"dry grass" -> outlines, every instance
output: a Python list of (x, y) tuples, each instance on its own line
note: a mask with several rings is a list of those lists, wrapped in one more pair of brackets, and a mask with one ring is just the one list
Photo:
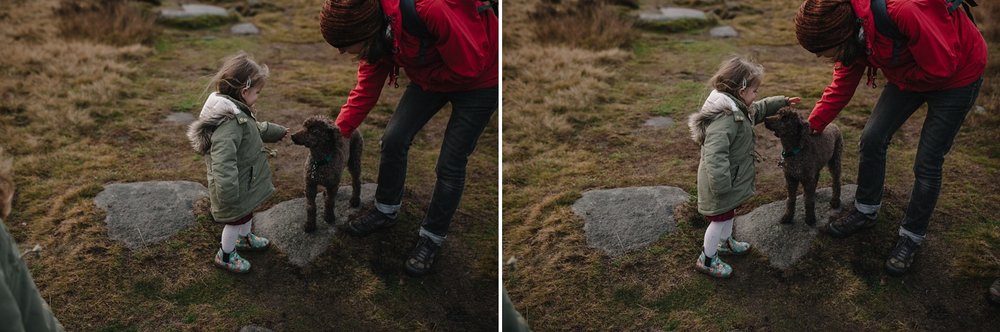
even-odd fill
[(146, 44), (150, 42), (155, 34), (155, 16), (151, 13), (144, 10), (135, 1), (123, 0), (80, 1), (64, 0), (56, 11), (56, 15), (60, 16), (59, 25), (62, 36), (68, 39), (85, 39), (118, 46), (136, 44)]
[[(790, 21), (799, 2), (788, 0), (757, 0), (740, 3), (743, 8), (729, 21), (741, 34), (741, 38), (726, 40), (709, 39), (704, 30), (667, 35), (643, 31), (632, 41), (633, 55), (543, 44), (529, 16), (537, 2), (518, 2), (523, 11), (505, 18), (505, 37), (514, 36), (516, 47), (505, 45), (504, 84), (504, 260), (517, 257), (517, 266), (504, 268), (504, 284), (515, 304), (535, 330), (954, 330), (998, 323), (981, 296), (1000, 268), (1000, 221), (995, 217), (1000, 179), (1000, 138), (994, 129), (1000, 122), (996, 109), (998, 93), (987, 86), (997, 72), (997, 40), (991, 40), (990, 68), (978, 103), (989, 110), (984, 114), (970, 114), (946, 163), (944, 188), (930, 230), (931, 238), (913, 274), (903, 278), (886, 278), (881, 265), (894, 240), (913, 181), (911, 170), (924, 112), (920, 110), (897, 134), (889, 151), (888, 177), (882, 220), (875, 229), (847, 240), (833, 240), (820, 235), (812, 251), (788, 272), (771, 269), (761, 254), (731, 260), (737, 272), (732, 280), (714, 281), (691, 270), (704, 230), (684, 207), (678, 230), (647, 247), (613, 259), (587, 246), (581, 220), (569, 208), (587, 189), (670, 184), (694, 193), (698, 154), (682, 120), (699, 107), (707, 91), (704, 83), (722, 59), (735, 53), (752, 55), (763, 63), (767, 74), (759, 95), (802, 96), (804, 105), (814, 104), (829, 81), (831, 66), (796, 46)], [(783, 175), (774, 163), (781, 150), (773, 136), (761, 129), (757, 138), (759, 152), (768, 159), (757, 167), (757, 194), (738, 214), (784, 197)], [(855, 144), (880, 90), (861, 87), (837, 120), (850, 147)], [(852, 184), (857, 170), (857, 149), (845, 150), (844, 181)], [(668, 129), (648, 129), (641, 124), (655, 115), (672, 117), (678, 124)], [(993, 12), (991, 3), (975, 10)], [(645, 0), (643, 8), (660, 4)], [(990, 39), (992, 25), (984, 24)]]
[(533, 21), (537, 24), (535, 31), (540, 43), (550, 45), (554, 44), (596, 50), (628, 47), (635, 34), (633, 27), (633, 19), (617, 11), (610, 5), (598, 0), (578, 0), (577, 4), (571, 7), (559, 6), (557, 1), (540, 6), (532, 16)]
[[(496, 121), (479, 140), (480, 147), (470, 158), (467, 188), (438, 267), (446, 272), (421, 279), (409, 279), (400, 269), (411, 246), (434, 184), (434, 164), (449, 110), (445, 110), (427, 125), (411, 146), (409, 172), (402, 223), (391, 231), (360, 240), (337, 235), (330, 250), (307, 269), (292, 268), (283, 254), (276, 250), (251, 257), (255, 271), (245, 276), (234, 276), (214, 268), (208, 261), (218, 245), (219, 227), (201, 215), (197, 224), (166, 241), (135, 251), (108, 239), (103, 214), (91, 201), (107, 183), (155, 180), (204, 181), (204, 164), (190, 149), (183, 134), (185, 126), (163, 122), (172, 111), (196, 114), (205, 96), (202, 90), (225, 56), (244, 49), (271, 67), (272, 75), (258, 105), (260, 118), (293, 127), (311, 115), (334, 115), (354, 82), (357, 63), (326, 45), (314, 32), (316, 1), (296, 0), (279, 1), (251, 18), (264, 32), (256, 37), (231, 36), (226, 29), (203, 31), (160, 29), (149, 46), (63, 37), (56, 12), (62, 0), (0, 2), (0, 62), (0, 144), (13, 158), (18, 191), (11, 217), (5, 220), (16, 240), (26, 249), (40, 243), (44, 255), (26, 261), (44, 297), (68, 330), (233, 330), (250, 323), (280, 330), (389, 330), (478, 329), (495, 324), (497, 318), (481, 319), (496, 311), (497, 193)], [(302, 163), (308, 151), (285, 141), (276, 145), (280, 157), (271, 160), (277, 194), (264, 207), (302, 195)], [(376, 142), (403, 89), (388, 89), (361, 129), (368, 142)], [(373, 183), (378, 157), (377, 143), (365, 148), (363, 178)]]

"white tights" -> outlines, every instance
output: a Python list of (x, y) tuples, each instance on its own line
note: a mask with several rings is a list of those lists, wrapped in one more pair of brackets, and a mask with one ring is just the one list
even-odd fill
[(224, 253), (230, 253), (234, 251), (236, 243), (239, 237), (247, 236), (251, 230), (253, 219), (241, 225), (225, 225), (222, 235), (221, 240), (222, 249)]
[(732, 236), (733, 223), (733, 219), (730, 219), (724, 222), (711, 222), (707, 228), (704, 236), (703, 245), (703, 251), (707, 257), (712, 257), (716, 255), (718, 245), (721, 240), (727, 240)]

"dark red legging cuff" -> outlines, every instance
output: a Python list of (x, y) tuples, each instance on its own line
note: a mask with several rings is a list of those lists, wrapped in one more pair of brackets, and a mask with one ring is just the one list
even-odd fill
[(247, 215), (237, 220), (230, 222), (224, 224), (228, 225), (232, 225), (236, 226), (238, 225), (242, 225), (252, 220), (254, 216), (252, 212)]
[(707, 220), (711, 221), (712, 222), (724, 222), (734, 218), (735, 216), (735, 209), (729, 211), (722, 214), (711, 216), (705, 216)]

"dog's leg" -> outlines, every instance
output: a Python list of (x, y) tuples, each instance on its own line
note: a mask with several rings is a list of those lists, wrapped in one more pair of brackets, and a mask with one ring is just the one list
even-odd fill
[(325, 222), (331, 225), (334, 225), (336, 221), (335, 210), (335, 198), (338, 193), (342, 170), (338, 170), (332, 174), (332, 179), (324, 185), (326, 189), (325, 202), (324, 210), (325, 214), (324, 218)]
[(304, 226), (304, 232), (309, 233), (316, 231), (316, 203), (315, 201), (317, 193), (317, 183), (307, 178), (306, 189), (305, 191), (306, 197), (307, 220)]
[(794, 217), (796, 200), (798, 184), (798, 180), (786, 173), (785, 176), (787, 193), (786, 208), (785, 214), (783, 216), (780, 221), (783, 224), (788, 224), (792, 223)]
[(836, 139), (832, 158), (828, 164), (829, 171), (831, 172), (832, 182), (832, 195), (830, 203), (831, 209), (839, 209), (841, 201), (841, 178), (842, 162), (841, 164), (843, 145), (843, 141), (842, 136), (838, 134)]
[(815, 195), (818, 178), (818, 171), (810, 178), (804, 179), (802, 182), (804, 192), (805, 216), (805, 223), (811, 226), (816, 224), (815, 209)]
[(363, 144), (363, 140), (359, 132), (356, 131), (352, 136), (350, 143), (349, 157), (348, 162), (348, 169), (352, 179), (352, 195), (350, 201), (350, 206), (354, 208), (360, 207), (361, 181), (361, 163)]

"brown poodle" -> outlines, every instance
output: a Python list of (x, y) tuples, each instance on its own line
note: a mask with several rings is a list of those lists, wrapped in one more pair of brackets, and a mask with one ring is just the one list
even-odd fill
[(785, 213), (780, 223), (792, 223), (794, 215), (796, 195), (799, 184), (803, 185), (806, 215), (805, 222), (809, 225), (815, 225), (815, 194), (820, 171), (824, 165), (828, 166), (832, 176), (832, 198), (830, 202), (831, 208), (836, 209), (840, 206), (840, 190), (841, 162), (843, 146), (843, 139), (839, 128), (832, 123), (820, 134), (812, 135), (809, 125), (793, 107), (786, 107), (781, 109), (774, 115), (765, 118), (765, 127), (773, 132), (776, 136), (780, 138), (783, 150), (782, 154), (783, 160), (781, 164), (783, 168), (786, 181), (788, 195)]
[(352, 177), (352, 195), (350, 201), (351, 208), (360, 206), (361, 181), (360, 177), (363, 140), (358, 130), (353, 132), (349, 141), (342, 136), (340, 130), (325, 117), (319, 116), (313, 116), (303, 123), (303, 129), (293, 134), (291, 138), (294, 144), (304, 146), (310, 149), (310, 155), (305, 165), (306, 170), (305, 174), (307, 207), (307, 221), (303, 230), (308, 233), (315, 231), (316, 227), (316, 207), (315, 200), (319, 184), (326, 189), (324, 208), (325, 220), (330, 225), (335, 224), (334, 205), (345, 163)]

